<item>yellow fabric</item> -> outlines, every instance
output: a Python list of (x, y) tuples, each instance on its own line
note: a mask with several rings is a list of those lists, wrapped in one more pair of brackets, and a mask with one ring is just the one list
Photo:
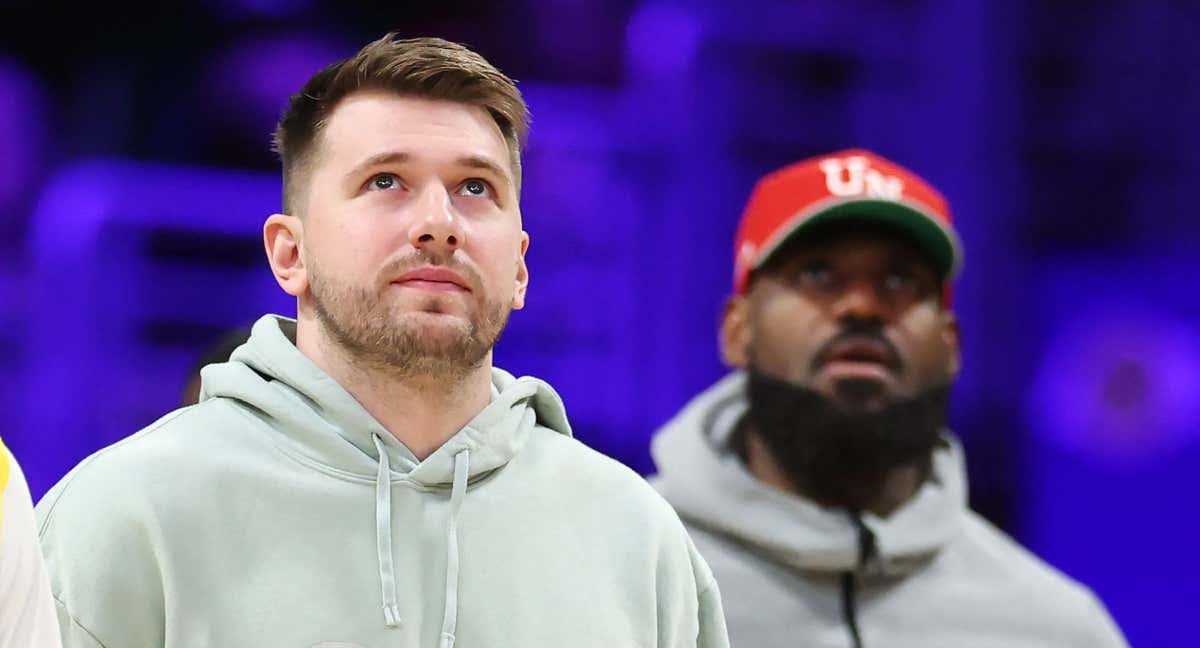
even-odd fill
[(6, 447), (4, 445), (2, 439), (0, 439), (0, 530), (3, 530), (3, 512), (4, 494), (9, 480), (10, 470), (10, 457)]

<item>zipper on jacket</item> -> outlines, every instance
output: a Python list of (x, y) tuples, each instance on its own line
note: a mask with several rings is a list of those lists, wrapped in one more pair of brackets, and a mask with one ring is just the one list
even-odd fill
[[(852, 648), (864, 648), (862, 641), (857, 618), (857, 571), (848, 571), (843, 573), (841, 582), (843, 616), (851, 641)], [(876, 551), (876, 543), (874, 534), (865, 525), (857, 514), (850, 515), (858, 531), (859, 547), (859, 557), (858, 572), (862, 571), (870, 560), (874, 558)]]
[(852, 648), (863, 648), (862, 642), (857, 623), (855, 604), (856, 591), (856, 574), (850, 570), (842, 574), (842, 598), (843, 616), (850, 636)]

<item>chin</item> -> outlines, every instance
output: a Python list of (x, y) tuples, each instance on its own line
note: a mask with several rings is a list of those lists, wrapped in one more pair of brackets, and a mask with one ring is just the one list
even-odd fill
[(405, 314), (397, 323), (399, 328), (406, 330), (415, 339), (421, 340), (428, 339), (453, 338), (457, 339), (470, 331), (470, 322), (465, 318), (454, 314), (442, 313), (417, 312)]
[(891, 384), (877, 380), (859, 379), (842, 379), (832, 383), (827, 390), (822, 390), (828, 397), (837, 403), (846, 411), (850, 413), (877, 413), (899, 400)]

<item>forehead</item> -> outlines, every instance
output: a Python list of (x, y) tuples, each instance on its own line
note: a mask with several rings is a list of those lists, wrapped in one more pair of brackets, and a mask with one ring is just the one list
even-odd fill
[(344, 170), (372, 156), (387, 152), (404, 151), (416, 158), (435, 161), (473, 156), (490, 158), (512, 173), (506, 144), (499, 127), (487, 111), (481, 107), (450, 101), (399, 95), (384, 91), (362, 91), (346, 97), (335, 108), (317, 142), (318, 164)]

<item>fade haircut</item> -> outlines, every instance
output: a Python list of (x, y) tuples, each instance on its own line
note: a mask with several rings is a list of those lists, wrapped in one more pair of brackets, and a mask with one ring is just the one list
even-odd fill
[(521, 184), (521, 149), (530, 125), (528, 109), (515, 83), (480, 55), (465, 46), (438, 38), (397, 39), (393, 32), (365, 46), (354, 56), (332, 64), (316, 74), (293, 96), (274, 133), (272, 149), (281, 157), (283, 172), (283, 208), (286, 213), (296, 215), (318, 152), (322, 133), (338, 104), (346, 97), (359, 91), (380, 90), (404, 96), (456, 102), (485, 109), (496, 123), (507, 145), (518, 195)]

